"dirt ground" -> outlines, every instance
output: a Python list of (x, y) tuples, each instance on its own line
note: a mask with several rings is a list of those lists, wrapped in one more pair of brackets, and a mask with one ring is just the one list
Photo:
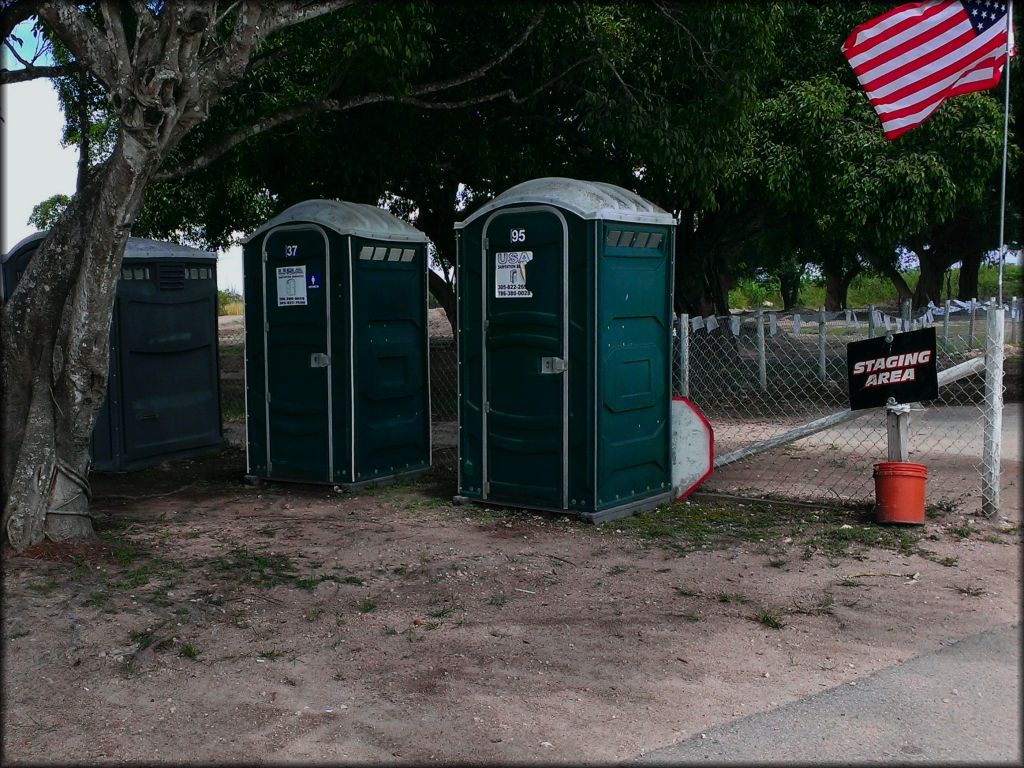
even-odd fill
[(218, 456), (92, 478), (99, 539), (81, 546), (43, 545), (20, 555), (4, 552), (3, 756), (6, 764), (130, 762), (574, 763), (622, 761), (733, 720), (843, 684), (979, 631), (1020, 621), (1020, 509), (1015, 499), (994, 521), (931, 508), (925, 526), (878, 526), (865, 509), (789, 507), (710, 500), (681, 503), (595, 528), (570, 518), (451, 504), (455, 480), (443, 474), (354, 494), (317, 486), (243, 484), (244, 455), (231, 447)]

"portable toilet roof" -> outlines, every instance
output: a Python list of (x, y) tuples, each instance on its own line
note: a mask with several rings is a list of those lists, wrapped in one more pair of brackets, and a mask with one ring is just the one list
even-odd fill
[(312, 222), (332, 230), (342, 236), (351, 235), (364, 238), (414, 242), (428, 242), (425, 234), (392, 214), (373, 205), (334, 200), (316, 199), (301, 202), (290, 207), (258, 228), (241, 242), (247, 243), (269, 229), (290, 222)]
[[(188, 259), (192, 260), (217, 261), (217, 255), (212, 252), (168, 242), (130, 236), (125, 246), (124, 259), (171, 260)], [(32, 252), (39, 247), (50, 231), (42, 230), (26, 236), (0, 257), (0, 300), (7, 300), (13, 292), (20, 273), (30, 261)], [(14, 259), (20, 259), (10, 264)]]
[(461, 229), (495, 209), (517, 204), (549, 204), (569, 211), (586, 220), (597, 219), (638, 223), (675, 225), (677, 221), (670, 213), (627, 189), (608, 183), (578, 180), (564, 177), (544, 177), (526, 181), (512, 187), (492, 199), (464, 220), (455, 224), (455, 229)]

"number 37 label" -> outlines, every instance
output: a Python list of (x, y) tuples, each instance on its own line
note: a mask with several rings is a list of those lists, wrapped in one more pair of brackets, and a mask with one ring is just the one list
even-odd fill
[(532, 250), (495, 253), (495, 298), (530, 298), (534, 294), (526, 288), (526, 269), (528, 264), (533, 258)]

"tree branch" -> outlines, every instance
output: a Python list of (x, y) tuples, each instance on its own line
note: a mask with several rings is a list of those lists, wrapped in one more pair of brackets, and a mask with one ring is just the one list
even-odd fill
[(78, 68), (73, 64), (54, 66), (30, 66), (17, 70), (10, 70), (4, 69), (0, 70), (0, 85), (5, 85), (29, 81), (42, 78), (50, 78), (74, 74)]
[(306, 116), (318, 113), (336, 113), (375, 103), (398, 103), (430, 109), (453, 109), (485, 103), (506, 97), (514, 103), (520, 103), (546, 88), (585, 62), (593, 60), (591, 56), (576, 62), (559, 75), (522, 97), (517, 97), (512, 89), (506, 89), (461, 100), (429, 101), (419, 97), (448, 90), (483, 77), (523, 45), (544, 16), (543, 10), (536, 14), (516, 41), (499, 55), (468, 73), (444, 80), (433, 81), (414, 88), (407, 94), (370, 93), (344, 101), (329, 99), (302, 102), (246, 127), (224, 136), (212, 146), (189, 162), (155, 175), (153, 181), (161, 182), (178, 179), (205, 168), (239, 144), (255, 136)]
[(69, 3), (54, 2), (52, 0), (39, 4), (37, 16), (46, 23), (77, 60), (78, 65), (90, 70), (110, 91), (116, 84), (118, 67), (106, 45), (106, 41), (89, 19), (75, 6)]

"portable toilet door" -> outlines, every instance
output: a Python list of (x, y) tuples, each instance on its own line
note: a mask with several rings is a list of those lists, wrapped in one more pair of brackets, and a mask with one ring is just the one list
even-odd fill
[(426, 236), (405, 222), (374, 206), (330, 200), (311, 200), (292, 206), (254, 231), (244, 243), (247, 464), (250, 476), (275, 480), (355, 485), (425, 470), (430, 467), (430, 421), (427, 347)]
[(469, 499), (571, 513), (598, 522), (667, 501), (671, 487), (670, 436), (673, 216), (633, 193), (615, 185), (561, 178), (542, 178), (511, 187), (458, 224), (459, 494)]

